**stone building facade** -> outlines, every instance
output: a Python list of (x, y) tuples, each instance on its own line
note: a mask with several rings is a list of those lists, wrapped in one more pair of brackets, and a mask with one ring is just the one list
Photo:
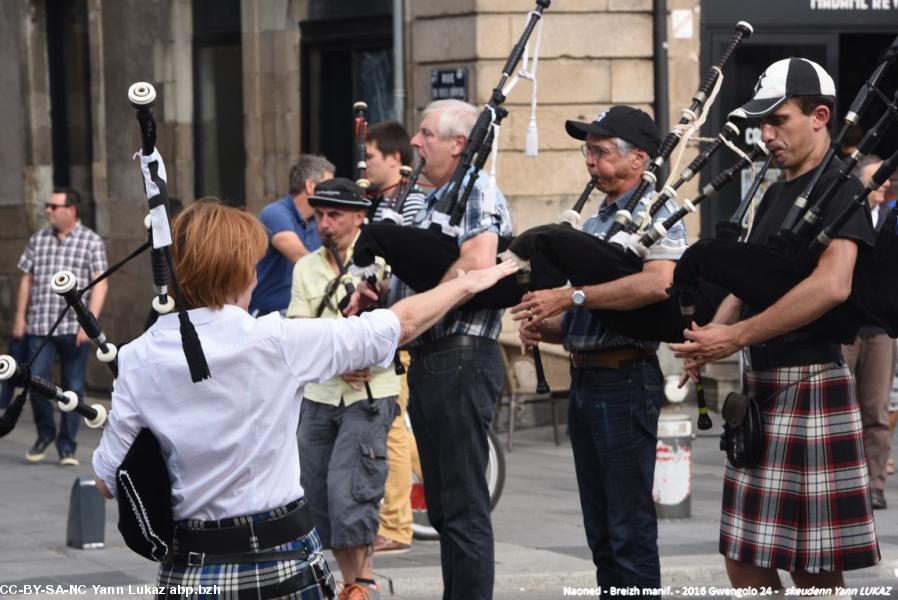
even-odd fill
[[(64, 182), (88, 191), (85, 220), (107, 240), (110, 261), (119, 260), (146, 239), (142, 224), (146, 203), (133, 154), (139, 146), (139, 130), (125, 95), (131, 82), (145, 80), (155, 83), (160, 99), (155, 109), (158, 126), (158, 147), (168, 167), (170, 195), (190, 203), (199, 193), (198, 178), (209, 176), (197, 169), (197, 153), (208, 149), (197, 136), (208, 137), (225, 147), (222, 126), (216, 135), (197, 128), (198, 98), (210, 84), (196, 39), (237, 40), (240, 65), (226, 62), (225, 69), (238, 69), (242, 117), (225, 124), (242, 132), (243, 197), (235, 201), (254, 213), (285, 191), (288, 169), (303, 148), (302, 102), (310, 96), (302, 80), (302, 23), (346, 17), (327, 3), (310, 0), (237, 0), (238, 25), (208, 18), (201, 0), (82, 0), (77, 16), (60, 15), (56, 0), (7, 1), (0, 3), (0, 103), (7, 125), (0, 149), (0, 332), (10, 331), (19, 276), (15, 263), (29, 235), (44, 225), (42, 206), (52, 188), (60, 183), (59, 147), (81, 144), (85, 150), (68, 152)], [(613, 103), (629, 103), (653, 112), (652, 0), (557, 0), (545, 12), (539, 68), (539, 157), (523, 156), (524, 137), (530, 110), (530, 82), (522, 81), (507, 100), (510, 115), (503, 124), (497, 180), (509, 199), (517, 231), (552, 220), (577, 197), (587, 178), (577, 142), (564, 134), (564, 119), (589, 119)], [(468, 67), (470, 101), (485, 103), (534, 3), (529, 0), (417, 0), (405, 2), (405, 124), (413, 129), (431, 95), (430, 80), (432, 69)], [(113, 277), (101, 321), (110, 339), (122, 343), (139, 334), (152, 295), (148, 260), (137, 259)], [(698, 81), (698, 31), (692, 39), (670, 41), (670, 106), (687, 102)], [(74, 67), (52, 65), (63, 35), (76, 35), (84, 76), (77, 84), (65, 79)], [(352, 19), (390, 16), (390, 1), (359, 3)], [(99, 388), (109, 387), (107, 372), (92, 364), (88, 383)], [(52, 20), (68, 22), (74, 17), (84, 31), (53, 30)], [(696, 6), (695, 0), (669, 0), (667, 9)], [(67, 86), (79, 87), (80, 100), (73, 100)], [(68, 139), (57, 131), (65, 126)]]

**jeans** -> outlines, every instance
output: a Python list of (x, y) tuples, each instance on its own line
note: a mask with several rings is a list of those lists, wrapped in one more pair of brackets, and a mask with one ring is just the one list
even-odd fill
[(597, 570), (597, 584), (603, 588), (603, 598), (610, 587), (660, 587), (660, 567), (657, 543), (657, 522), (652, 494), (659, 411), (663, 396), (663, 381), (657, 358), (653, 357), (623, 362), (619, 368), (573, 368), (568, 423), (587, 541)]
[[(51, 336), (49, 342), (34, 360), (31, 366), (32, 375), (50, 380), (54, 360), (58, 355), (61, 366), (61, 379), (60, 386), (65, 391), (71, 390), (77, 394), (80, 401), (84, 401), (84, 388), (86, 364), (91, 347), (90, 343), (76, 345), (76, 334)], [(59, 435), (57, 436), (54, 415), (54, 402), (32, 392), (30, 396), (34, 419), (40, 439), (56, 439), (56, 446), (60, 455), (65, 452), (74, 453), (77, 446), (75, 439), (81, 417), (75, 412), (61, 412)], [(28, 336), (29, 353), (32, 357), (45, 338), (41, 336)]]
[(494, 416), (496, 402), (504, 380), (504, 371), (497, 345), (482, 347), (458, 347), (427, 353), (421, 350), (414, 352), (408, 375), (410, 398), (408, 409), (420, 456), (429, 521), (440, 534), (441, 560), (445, 600), (489, 600), (492, 596), (494, 573), (494, 547), (489, 493), (485, 476), (488, 458), (487, 431)]

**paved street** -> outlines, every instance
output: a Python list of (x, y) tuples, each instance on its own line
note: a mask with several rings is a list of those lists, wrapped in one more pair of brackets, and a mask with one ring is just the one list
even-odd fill
[[(110, 597), (142, 597), (127, 594), (127, 587), (153, 583), (156, 565), (130, 552), (123, 544), (116, 529), (115, 503), (106, 503), (105, 549), (77, 550), (66, 546), (65, 534), (70, 489), (77, 476), (90, 477), (89, 459), (99, 434), (84, 427), (79, 433), (81, 467), (74, 469), (57, 466), (54, 453), (43, 464), (28, 465), (23, 458), (35, 435), (28, 409), (17, 428), (0, 442), (0, 486), (3, 509), (0, 513), (0, 594), (11, 591), (2, 585), (16, 585), (21, 593), (25, 584), (85, 585), (85, 594), (9, 594), (13, 597), (47, 598), (94, 597), (93, 584)], [(507, 456), (507, 477), (504, 492), (494, 514), (496, 545), (496, 600), (519, 598), (545, 599), (566, 597), (565, 588), (587, 588), (594, 585), (594, 575), (584, 537), (569, 444), (553, 445), (551, 427), (520, 431), (515, 436), (515, 451)], [(717, 434), (698, 436), (693, 442), (691, 518), (659, 522), (663, 585), (671, 587), (665, 598), (677, 598), (690, 591), (702, 598), (701, 587), (727, 586), (722, 557), (716, 552), (723, 454), (717, 450)], [(441, 597), (438, 543), (416, 541), (410, 554), (377, 558), (374, 564), (387, 596), (391, 590), (397, 598), (428, 600)], [(892, 478), (886, 495), (894, 507), (875, 513), (883, 560), (878, 567), (848, 574), (848, 587), (898, 585), (898, 478)], [(720, 427), (719, 417), (715, 415), (715, 433)], [(117, 586), (124, 586), (124, 593), (117, 593)]]

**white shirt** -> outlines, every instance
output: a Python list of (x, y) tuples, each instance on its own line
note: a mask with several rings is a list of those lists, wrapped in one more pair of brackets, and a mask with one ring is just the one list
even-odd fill
[(183, 352), (177, 315), (163, 315), (151, 329), (122, 348), (118, 358), (119, 374), (112, 393), (112, 411), (93, 459), (94, 471), (115, 494), (115, 473), (140, 430), (147, 426), (159, 440), (171, 476), (174, 519), (215, 520), (270, 510), (302, 497), (296, 433), (304, 384), (325, 381), (337, 374), (373, 365), (386, 366), (392, 360), (400, 334), (399, 320), (391, 310), (378, 310), (340, 320), (312, 319), (285, 320), (275, 313), (256, 320), (239, 307), (227, 305), (220, 310), (204, 308), (189, 311), (208, 363), (212, 378), (192, 384)]

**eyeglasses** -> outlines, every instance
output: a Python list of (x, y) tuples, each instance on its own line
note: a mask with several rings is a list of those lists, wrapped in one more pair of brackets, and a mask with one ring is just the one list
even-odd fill
[(585, 158), (591, 156), (598, 160), (602, 159), (610, 155), (613, 151), (601, 146), (586, 144), (581, 145), (581, 153)]
[(71, 205), (65, 204), (59, 204), (45, 203), (45, 209), (50, 209), (48, 210), (55, 211), (56, 209), (68, 207)]

